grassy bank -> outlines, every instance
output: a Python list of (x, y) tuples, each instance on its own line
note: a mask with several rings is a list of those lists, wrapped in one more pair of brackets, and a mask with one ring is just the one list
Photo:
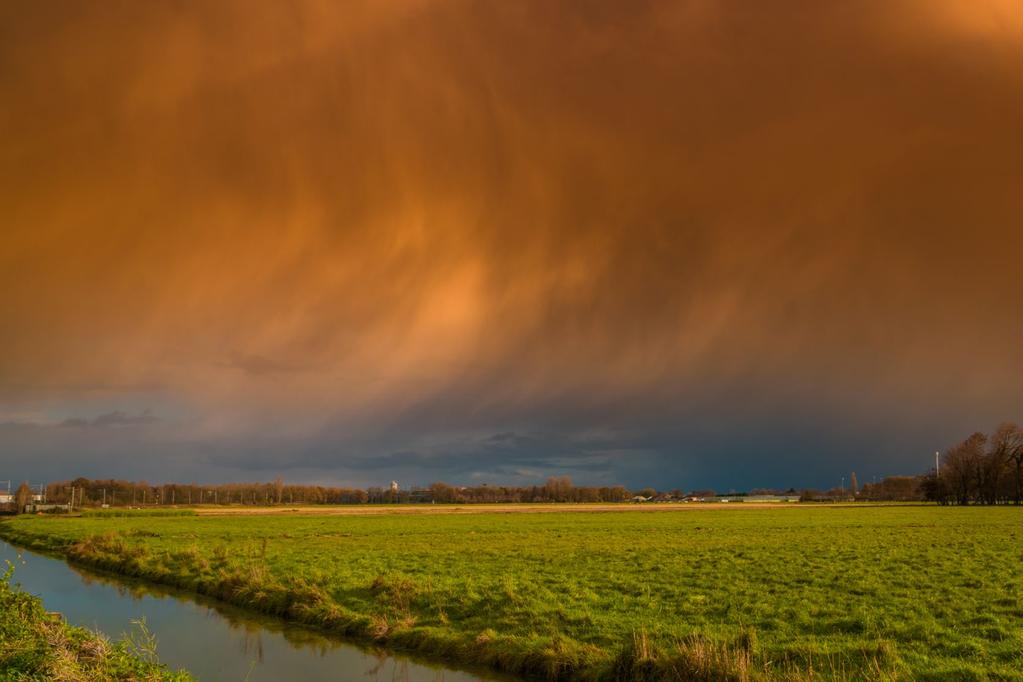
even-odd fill
[(8, 570), (0, 582), (0, 680), (59, 680), (67, 682), (139, 681), (143, 680), (185, 682), (192, 679), (187, 673), (170, 671), (156, 662), (152, 644), (142, 635), (116, 643), (85, 629), (67, 625), (59, 616), (48, 614), (39, 599), (21, 591), (11, 584), (12, 571)]
[(1023, 679), (1023, 510), (1007, 508), (861, 507), (710, 510), (700, 512), (339, 516), (172, 517), (164, 518), (18, 518), (0, 523), (0, 535), (19, 544), (61, 553), (77, 562), (192, 590), (246, 607), (358, 637), (457, 661), (550, 678), (656, 678), (701, 679), (816, 678)]

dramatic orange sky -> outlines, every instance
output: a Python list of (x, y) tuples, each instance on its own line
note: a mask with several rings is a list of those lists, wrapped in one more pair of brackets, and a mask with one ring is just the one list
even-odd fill
[(832, 485), (851, 468), (864, 476), (923, 470), (931, 452), (968, 433), (1023, 414), (1023, 5), (1015, 0), (964, 0), (501, 2), (447, 0), (257, 3), (248, 2), (10, 2), (0, 5), (0, 445), (6, 477), (134, 476), (207, 479), (285, 478), (330, 482), (525, 481), (565, 472), (583, 481), (674, 486)]

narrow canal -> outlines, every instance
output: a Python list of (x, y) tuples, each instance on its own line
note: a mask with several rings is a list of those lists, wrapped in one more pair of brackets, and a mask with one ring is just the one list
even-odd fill
[(277, 619), (255, 615), (195, 595), (127, 579), (93, 573), (60, 560), (20, 549), (0, 540), (0, 573), (9, 561), (16, 567), (12, 581), (26, 591), (41, 597), (48, 610), (60, 612), (68, 622), (98, 631), (115, 640), (139, 627), (132, 622), (142, 620), (157, 640), (157, 651), (161, 661), (174, 669), (185, 668), (203, 682), (276, 682), (286, 680), (318, 681), (459, 682), (488, 679), (482, 675), (430, 665), (388, 652), (373, 651), (299, 626), (289, 625)]

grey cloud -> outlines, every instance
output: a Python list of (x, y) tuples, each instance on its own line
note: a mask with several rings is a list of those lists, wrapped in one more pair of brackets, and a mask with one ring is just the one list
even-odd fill
[(157, 423), (162, 420), (154, 415), (147, 409), (135, 415), (118, 410), (100, 415), (92, 419), (70, 418), (64, 420), (58, 425), (63, 428), (115, 428), (141, 426)]

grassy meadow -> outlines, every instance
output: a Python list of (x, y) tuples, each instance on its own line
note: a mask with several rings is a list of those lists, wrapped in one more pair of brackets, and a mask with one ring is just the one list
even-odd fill
[(548, 678), (623, 679), (992, 679), (1023, 680), (1023, 509), (908, 506), (792, 506), (765, 509), (703, 507), (651, 512), (306, 515), (22, 517), (0, 522), (0, 535), (15, 543), (60, 553), (77, 562), (182, 587), (255, 609), (358, 637), (462, 662)]

